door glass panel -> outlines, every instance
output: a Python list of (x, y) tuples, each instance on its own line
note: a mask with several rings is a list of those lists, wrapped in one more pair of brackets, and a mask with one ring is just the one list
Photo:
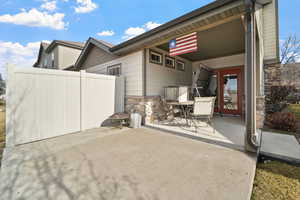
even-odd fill
[(223, 98), (224, 104), (224, 108), (222, 109), (229, 110), (238, 110), (238, 78), (237, 74), (225, 74), (227, 75), (223, 75), (224, 85), (224, 95), (223, 93), (224, 100)]

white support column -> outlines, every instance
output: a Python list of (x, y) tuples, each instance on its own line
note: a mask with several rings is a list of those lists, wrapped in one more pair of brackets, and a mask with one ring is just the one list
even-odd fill
[(15, 87), (14, 79), (15, 73), (15, 66), (11, 64), (7, 64), (7, 71), (6, 90), (6, 137), (5, 135), (6, 141), (6, 147), (11, 147), (15, 146), (15, 142), (14, 127), (15, 118), (14, 114), (16, 107), (16, 105), (13, 93), (16, 91), (14, 91)]
[(82, 131), (86, 129), (86, 123), (85, 125), (86, 115), (85, 111), (86, 95), (86, 72), (85, 70), (81, 70), (80, 73), (80, 130)]
[(254, 9), (254, 3), (250, 0), (245, 0), (247, 6), (246, 11), (245, 18), (246, 30), (245, 37), (246, 45), (245, 76), (245, 81), (246, 109), (246, 124), (245, 145), (245, 151), (256, 152), (258, 147), (258, 139), (256, 129), (256, 33)]

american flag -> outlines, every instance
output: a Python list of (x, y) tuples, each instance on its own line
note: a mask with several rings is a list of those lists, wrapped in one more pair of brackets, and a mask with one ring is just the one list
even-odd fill
[(179, 54), (184, 54), (197, 51), (197, 32), (196, 32), (189, 34), (172, 40), (169, 42), (170, 56), (181, 55)]

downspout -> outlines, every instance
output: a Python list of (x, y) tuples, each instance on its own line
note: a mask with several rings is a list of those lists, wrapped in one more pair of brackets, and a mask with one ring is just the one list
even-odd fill
[(257, 141), (258, 141), (256, 130), (256, 85), (255, 87), (256, 79), (256, 44), (255, 21), (255, 4), (256, 0), (245, 0), (246, 12), (245, 17), (246, 33), (245, 37), (246, 45), (245, 75), (246, 85), (246, 125), (245, 148), (246, 151), (257, 152), (259, 146)]

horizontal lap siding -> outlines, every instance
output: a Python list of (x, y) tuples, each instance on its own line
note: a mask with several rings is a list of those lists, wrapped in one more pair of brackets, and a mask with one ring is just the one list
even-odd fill
[(118, 64), (121, 64), (121, 72), (122, 74), (125, 78), (126, 95), (129, 96), (142, 96), (143, 94), (143, 85), (142, 81), (143, 81), (142, 77), (143, 77), (142, 73), (143, 59), (143, 51), (139, 51), (113, 60), (87, 69), (87, 72), (103, 74), (107, 74), (107, 67)]
[(263, 9), (263, 24), (264, 44), (264, 60), (270, 60), (277, 59), (278, 57), (278, 36), (278, 21), (277, 0), (272, 0), (274, 1), (270, 4), (265, 5)]
[(85, 69), (98, 65), (114, 60), (118, 56), (116, 56), (105, 51), (104, 50), (97, 47), (93, 46), (89, 52), (83, 63), (81, 67), (81, 69)]
[[(189, 61), (185, 59), (181, 58), (177, 56), (175, 58), (185, 62), (186, 71), (180, 71), (176, 69), (172, 69), (165, 66), (163, 61), (163, 65), (160, 65), (149, 62), (149, 50), (147, 50), (146, 63), (147, 63), (146, 72), (146, 95), (149, 96), (164, 95), (164, 87), (172, 85), (189, 85), (189, 87), (192, 83), (192, 63)], [(164, 54), (163, 59), (165, 58), (165, 55), (168, 55), (167, 52), (157, 49), (152, 49), (158, 52), (162, 53)]]

